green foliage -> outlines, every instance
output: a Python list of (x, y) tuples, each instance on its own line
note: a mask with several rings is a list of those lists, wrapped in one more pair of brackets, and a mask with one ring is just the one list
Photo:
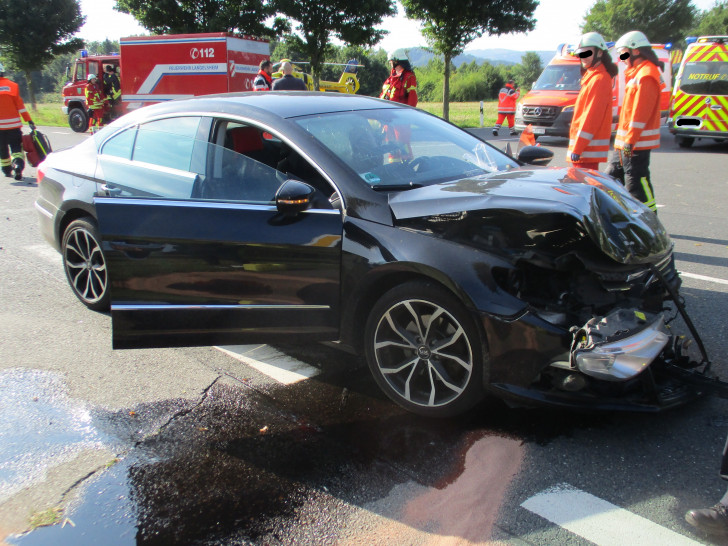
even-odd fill
[(695, 17), (695, 8), (690, 0), (597, 0), (585, 17), (581, 32), (598, 32), (608, 41), (615, 41), (625, 33), (634, 30), (641, 30), (652, 43), (658, 43), (675, 42), (681, 39), (692, 25)]
[(535, 82), (543, 70), (543, 68), (540, 57), (534, 52), (527, 52), (522, 56), (521, 63), (514, 68), (512, 76), (516, 83), (516, 86), (525, 89), (530, 89), (532, 83)]
[[(500, 65), (494, 66), (487, 62), (478, 65), (477, 62), (471, 62), (453, 70), (451, 75), (450, 98), (453, 102), (464, 102), (496, 99), (499, 91), (510, 76), (509, 71), (517, 68)], [(444, 63), (441, 58), (435, 57), (424, 67), (415, 69), (418, 82), (418, 97), (423, 101), (441, 103), (443, 88), (443, 69)]]
[(301, 36), (300, 44), (306, 57), (309, 61), (314, 81), (318, 79), (322, 71), (324, 59), (332, 52), (331, 41), (334, 36), (345, 43), (357, 46), (372, 46), (384, 36), (385, 31), (376, 28), (385, 16), (396, 14), (394, 0), (360, 0), (356, 2), (349, 0), (328, 0), (324, 2), (320, 0), (274, 0), (275, 11), (295, 22), (295, 32)]
[(423, 21), (423, 34), (432, 48), (444, 56), (443, 117), (448, 120), (450, 64), (452, 58), (462, 52), (470, 42), (486, 33), (492, 35), (533, 30), (535, 23), (533, 13), (538, 4), (537, 0), (510, 0), (506, 2), (499, 0), (401, 0), (408, 18)]
[(232, 32), (257, 36), (271, 36), (274, 31), (265, 25), (264, 21), (275, 13), (270, 1), (263, 0), (116, 0), (115, 10), (130, 14), (144, 27), (155, 34), (198, 33), (205, 32)]
[(728, 35), (728, 1), (717, 2), (717, 1), (711, 9), (699, 13), (696, 18), (694, 27), (689, 31), (688, 35), (693, 36), (722, 35)]

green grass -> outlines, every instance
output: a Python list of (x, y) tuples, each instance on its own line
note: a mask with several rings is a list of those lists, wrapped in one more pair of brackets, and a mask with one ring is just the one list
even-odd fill
[(64, 511), (59, 507), (53, 507), (41, 512), (32, 513), (29, 522), (31, 529), (35, 529), (39, 527), (55, 525), (57, 523), (61, 520)]
[[(449, 105), (450, 110), (449, 117), (450, 122), (461, 127), (480, 127), (480, 102), (451, 102)], [(497, 101), (483, 101), (483, 126), (488, 127), (493, 126), (497, 118)], [(441, 117), (443, 112), (443, 106), (441, 102), (418, 102), (418, 108)]]
[[(67, 117), (61, 111), (61, 103), (37, 103), (35, 111), (30, 104), (25, 104), (33, 120), (38, 126), (55, 126), (68, 127)], [(461, 127), (480, 127), (480, 102), (456, 102), (450, 104), (450, 121)], [(497, 101), (486, 101), (484, 105), (484, 126), (489, 127), (495, 123), (497, 116)], [(442, 102), (419, 102), (418, 108), (442, 117)]]
[(35, 110), (30, 103), (26, 103), (26, 108), (30, 114), (35, 124), (39, 126), (68, 126), (67, 116), (62, 113), (61, 108), (61, 103), (37, 103)]

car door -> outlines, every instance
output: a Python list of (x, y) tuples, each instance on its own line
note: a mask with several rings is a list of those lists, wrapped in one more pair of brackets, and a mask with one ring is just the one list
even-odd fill
[[(324, 200), (310, 209), (293, 215), (279, 212), (275, 204), (275, 193), (288, 176), (266, 163), (252, 159), (253, 151), (233, 150), (229, 133), (243, 124), (222, 120), (199, 120), (199, 126), (187, 119), (139, 126), (130, 159), (104, 159), (104, 147), (115, 145), (111, 139), (99, 152), (107, 195), (96, 198), (95, 202), (111, 284), (113, 343), (115, 348), (181, 346), (338, 338), (342, 215)], [(267, 145), (275, 145), (276, 139), (260, 128), (248, 126), (247, 133), (268, 136)], [(268, 164), (278, 160), (274, 153), (268, 155)], [(201, 140), (200, 131), (211, 137)]]

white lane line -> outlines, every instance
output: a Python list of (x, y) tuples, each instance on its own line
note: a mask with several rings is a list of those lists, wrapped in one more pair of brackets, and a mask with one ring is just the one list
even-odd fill
[(702, 543), (690, 539), (590, 494), (563, 483), (541, 492), (523, 502), (521, 506), (538, 515), (599, 546), (623, 546), (627, 544), (638, 544), (642, 546), (679, 546), (697, 545)]
[(696, 274), (679, 271), (680, 276), (693, 279), (700, 280), (722, 284), (728, 285), (728, 280)]
[(232, 345), (230, 346), (216, 346), (217, 349), (250, 366), (279, 382), (288, 385), (319, 375), (320, 370), (282, 353), (267, 345)]

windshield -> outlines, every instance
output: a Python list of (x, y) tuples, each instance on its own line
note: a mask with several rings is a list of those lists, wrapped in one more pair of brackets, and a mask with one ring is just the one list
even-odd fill
[(715, 61), (711, 62), (690, 62), (685, 64), (680, 81), (680, 88), (684, 93), (699, 95), (728, 95), (728, 62), (720, 61)]
[(559, 90), (576, 91), (580, 90), (581, 72), (580, 64), (554, 64), (546, 67), (532, 87), (533, 90)]
[(333, 154), (347, 164), (368, 184), (375, 189), (390, 190), (424, 186), (446, 181), (478, 176), (497, 171), (503, 171), (519, 166), (515, 160), (469, 134), (435, 117), (414, 109), (404, 108), (332, 113), (299, 118), (295, 121), (314, 137)]

